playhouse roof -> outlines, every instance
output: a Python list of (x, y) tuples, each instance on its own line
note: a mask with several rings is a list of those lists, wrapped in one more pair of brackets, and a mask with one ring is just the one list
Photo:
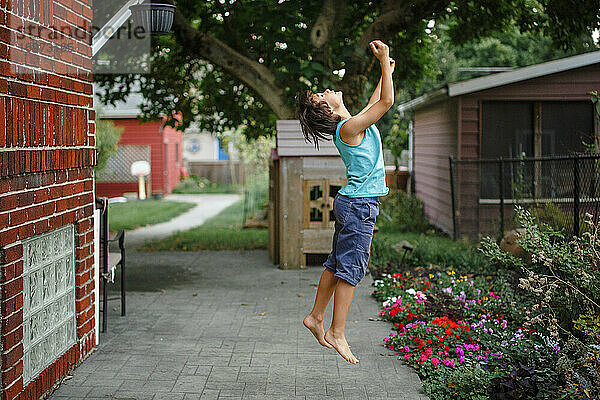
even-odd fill
[(449, 84), (437, 90), (425, 94), (402, 104), (398, 108), (399, 111), (406, 111), (419, 108), (448, 98), (476, 92), (492, 88), (543, 76), (578, 68), (598, 63), (600, 62), (600, 51), (596, 51), (529, 66), (506, 72), (503, 72), (486, 76)]
[(277, 152), (277, 157), (296, 156), (294, 157), (315, 156), (339, 156), (339, 152), (332, 141), (327, 141), (319, 142), (319, 151), (314, 146), (314, 144), (306, 142), (301, 130), (300, 124), (298, 120), (277, 120), (276, 124), (277, 130), (276, 140)]

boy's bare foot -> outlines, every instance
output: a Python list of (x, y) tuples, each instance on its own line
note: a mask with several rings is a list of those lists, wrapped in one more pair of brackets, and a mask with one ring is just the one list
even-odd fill
[(344, 335), (336, 336), (330, 329), (324, 334), (325, 341), (332, 345), (337, 351), (341, 356), (349, 362), (355, 364), (360, 361), (354, 356), (350, 350), (349, 346)]
[(309, 329), (321, 345), (328, 348), (332, 348), (332, 345), (325, 341), (324, 337), (324, 333), (323, 322), (318, 320), (309, 314), (305, 318), (303, 321), (304, 326)]

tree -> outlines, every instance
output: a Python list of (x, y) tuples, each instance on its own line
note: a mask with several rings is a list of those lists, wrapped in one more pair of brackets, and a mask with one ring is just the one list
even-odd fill
[(117, 150), (117, 145), (121, 138), (124, 128), (122, 127), (115, 126), (113, 121), (96, 118), (95, 122), (96, 130), (96, 147), (98, 150), (98, 163), (94, 168), (95, 172), (97, 173), (103, 170), (106, 166), (108, 160)]
[[(370, 40), (380, 39), (388, 43), (396, 63), (394, 78), (397, 87), (411, 88), (428, 77), (433, 78), (437, 72), (433, 50), (436, 41), (428, 27), (431, 20), (448, 24), (448, 33), (453, 43), (458, 44), (515, 27), (524, 32), (536, 32), (552, 39), (558, 47), (567, 48), (600, 26), (597, 11), (600, 7), (600, 0), (580, 0), (576, 2), (564, 0), (414, 0), (410, 1), (392, 0), (355, 1), (337, 0), (314, 1), (282, 0), (276, 3), (272, 0), (178, 0), (172, 35), (153, 40), (150, 74), (144, 75), (96, 75), (95, 80), (108, 89), (102, 100), (109, 103), (124, 98), (135, 80), (142, 80), (141, 90), (146, 100), (142, 109), (145, 119), (155, 119), (162, 114), (167, 116), (167, 124), (183, 130), (195, 119), (202, 129), (219, 132), (245, 124), (247, 137), (256, 137), (273, 133), (275, 120), (294, 118), (294, 95), (301, 90), (331, 87), (343, 91), (346, 103), (351, 112), (356, 112), (366, 99), (368, 82), (377, 82), (379, 67), (368, 50)], [(182, 116), (181, 124), (172, 116), (177, 112)]]

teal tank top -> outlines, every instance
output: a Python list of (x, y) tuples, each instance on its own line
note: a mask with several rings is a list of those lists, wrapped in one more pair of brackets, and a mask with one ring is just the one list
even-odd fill
[(388, 194), (389, 189), (386, 185), (382, 145), (380, 134), (376, 126), (373, 124), (366, 129), (364, 137), (360, 144), (356, 145), (351, 145), (342, 141), (340, 135), (340, 130), (342, 126), (349, 118), (338, 122), (334, 139), (334, 143), (346, 167), (346, 175), (348, 182), (338, 193), (354, 198), (359, 197), (373, 197), (384, 196)]

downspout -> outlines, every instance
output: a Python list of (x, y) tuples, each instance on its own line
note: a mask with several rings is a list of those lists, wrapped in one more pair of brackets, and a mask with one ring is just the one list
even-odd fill
[(414, 194), (416, 193), (415, 187), (414, 170), (414, 115), (409, 122), (409, 126), (408, 128), (409, 132), (408, 149), (408, 162), (409, 180), (410, 184), (409, 193)]

